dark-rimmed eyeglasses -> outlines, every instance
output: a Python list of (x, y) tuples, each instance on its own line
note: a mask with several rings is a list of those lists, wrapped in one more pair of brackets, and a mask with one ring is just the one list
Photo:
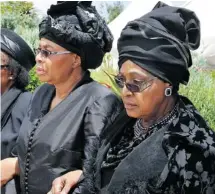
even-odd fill
[(56, 55), (69, 54), (73, 52), (67, 51), (54, 52), (42, 49), (41, 48), (37, 48), (36, 50), (35, 48), (35, 53), (36, 55), (41, 54), (42, 57), (46, 58), (50, 56), (51, 55)]
[(9, 69), (9, 65), (0, 65), (0, 69)]
[(126, 87), (130, 92), (135, 93), (141, 92), (151, 86), (151, 84), (148, 84), (156, 78), (154, 77), (146, 81), (138, 81), (138, 83), (133, 83), (133, 81), (129, 82), (125, 82), (127, 81), (124, 79), (125, 78), (119, 75), (115, 75), (117, 76), (114, 76), (115, 81), (119, 88), (123, 89), (125, 85)]

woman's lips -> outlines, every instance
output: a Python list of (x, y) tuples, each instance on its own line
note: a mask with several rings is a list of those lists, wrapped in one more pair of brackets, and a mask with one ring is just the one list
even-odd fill
[(125, 103), (124, 101), (124, 105), (125, 109), (129, 109), (127, 110), (133, 109), (137, 107), (137, 105), (130, 103)]
[(42, 68), (38, 66), (37, 68), (36, 66), (36, 71), (37, 75), (41, 75), (45, 74), (45, 70)]

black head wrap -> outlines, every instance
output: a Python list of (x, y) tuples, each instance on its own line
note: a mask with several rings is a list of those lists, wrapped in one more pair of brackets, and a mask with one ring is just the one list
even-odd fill
[(119, 61), (119, 67), (128, 59), (159, 78), (176, 86), (180, 83), (187, 84), (189, 80), (189, 73), (188, 69), (192, 64), (191, 54), (189, 49), (198, 49), (200, 42), (200, 23), (195, 13), (187, 9), (169, 6), (161, 2), (159, 2), (152, 11), (138, 19), (135, 20), (128, 23), (122, 31), (121, 36), (118, 41)]
[(1, 50), (3, 51), (10, 56), (15, 60), (28, 71), (35, 65), (35, 57), (33, 52), (26, 42), (17, 34), (9, 29), (1, 28), (1, 40), (0, 38), (1, 44)]
[(94, 69), (101, 65), (103, 57), (105, 53), (110, 51), (112, 47), (113, 37), (107, 25), (104, 20), (100, 17), (95, 8), (91, 6), (91, 2), (66, 1), (57, 2), (57, 5), (52, 5), (47, 12), (48, 16), (43, 20), (39, 26), (40, 31), (39, 35), (41, 39), (43, 37), (52, 41), (68, 50), (77, 54), (81, 57), (81, 61), (83, 69)]

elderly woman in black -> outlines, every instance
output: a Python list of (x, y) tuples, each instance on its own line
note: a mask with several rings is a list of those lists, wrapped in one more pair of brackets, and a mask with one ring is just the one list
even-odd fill
[(48, 11), (48, 15), (41, 23), (39, 27), (39, 34), (40, 38), (39, 47), (36, 51), (36, 60), (37, 64), (36, 71), (40, 80), (47, 83), (38, 88), (33, 95), (30, 106), (21, 128), (16, 149), (19, 158), (12, 158), (6, 159), (2, 168), (4, 175), (1, 181), (6, 182), (16, 174), (20, 174), (20, 180), (22, 193), (28, 194), (45, 194), (50, 190), (53, 180), (69, 171), (74, 171), (78, 177), (81, 172), (83, 161), (89, 158), (89, 153), (87, 149), (95, 139), (99, 137), (100, 132), (111, 123), (114, 118), (118, 108), (120, 108), (120, 100), (109, 89), (99, 84), (91, 79), (89, 69), (93, 69), (101, 65), (104, 54), (111, 49), (113, 38), (106, 24), (98, 14), (94, 7), (91, 6), (91, 2), (58, 2), (57, 5), (52, 5)]
[[(186, 9), (169, 6), (159, 2), (152, 11), (140, 18), (130, 22), (124, 28), (118, 41), (119, 59), (120, 72), (115, 78), (117, 83), (122, 90), (122, 98), (125, 108), (125, 112), (121, 114), (111, 126), (107, 128), (108, 134), (100, 143), (95, 143), (91, 153), (94, 157), (85, 164), (85, 180), (78, 186), (83, 189), (80, 193), (100, 193), (147, 194), (186, 194), (215, 194), (215, 136), (213, 131), (209, 127), (191, 102), (185, 97), (178, 95), (179, 84), (186, 84), (189, 80), (189, 73), (188, 69), (192, 64), (191, 56), (189, 48), (194, 49), (198, 48), (200, 39), (200, 32), (199, 21), (195, 14), (191, 11)], [(97, 146), (100, 147), (97, 153)]]
[[(33, 53), (31, 49), (23, 39), (17, 34), (9, 29), (1, 28), (1, 92), (1, 160), (12, 156), (11, 152), (15, 145), (18, 134), (29, 104), (30, 103), (31, 93), (25, 89), (29, 82), (29, 77), (28, 72), (35, 64), (35, 58)], [(16, 193), (15, 188), (12, 181), (6, 186), (1, 189), (1, 193), (5, 193), (11, 194)]]

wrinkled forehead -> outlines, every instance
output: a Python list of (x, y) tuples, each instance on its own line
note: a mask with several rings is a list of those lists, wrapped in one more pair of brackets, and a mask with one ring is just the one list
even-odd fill
[(154, 76), (149, 73), (149, 72), (142, 68), (137, 65), (131, 61), (129, 60), (128, 60), (124, 62), (121, 67), (119, 73), (124, 75), (125, 76), (140, 76), (145, 78), (149, 77), (153, 77)]
[(54, 43), (51, 41), (47, 39), (43, 38), (42, 37), (39, 41), (39, 47), (41, 47), (45, 49), (49, 49), (50, 48), (51, 49), (55, 47), (55, 43)]
[(39, 47), (43, 49), (52, 50), (57, 50), (66, 51), (66, 49), (52, 41), (45, 38), (41, 38), (39, 42)]

